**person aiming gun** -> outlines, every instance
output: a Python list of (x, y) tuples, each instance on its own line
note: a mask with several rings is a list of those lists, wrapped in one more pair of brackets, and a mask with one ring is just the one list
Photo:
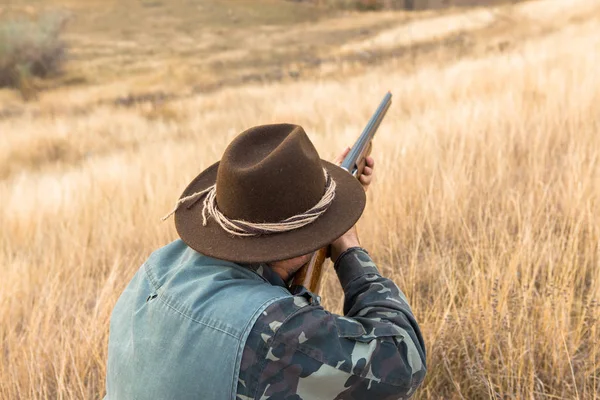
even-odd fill
[[(362, 248), (354, 225), (362, 214), (376, 163), (368, 155), (371, 140), (391, 100), (389, 93), (352, 150), (347, 148), (333, 163), (321, 159), (302, 127), (290, 124), (259, 125), (243, 132), (228, 145), (221, 160), (200, 173), (182, 193), (173, 212), (179, 239), (155, 251), (138, 271), (119, 298), (111, 316), (105, 399), (240, 399), (339, 399), (350, 400), (401, 399), (410, 397), (426, 376), (425, 349), (421, 332), (403, 293), (392, 281), (382, 276), (366, 249)], [(330, 257), (345, 295), (344, 316), (331, 314), (321, 307), (309, 261), (319, 258), (320, 265), (325, 257)]]

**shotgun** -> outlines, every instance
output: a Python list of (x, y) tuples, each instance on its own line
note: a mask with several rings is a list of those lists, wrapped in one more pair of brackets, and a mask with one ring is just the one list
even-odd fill
[[(366, 158), (371, 152), (373, 138), (385, 115), (391, 104), (391, 100), (392, 94), (388, 92), (369, 121), (361, 134), (340, 166), (358, 179), (359, 178), (366, 164)], [(324, 247), (313, 253), (310, 260), (297, 271), (290, 285), (294, 294), (298, 293), (304, 288), (313, 294), (318, 294), (323, 273), (324, 272), (323, 265), (328, 256), (328, 247)]]

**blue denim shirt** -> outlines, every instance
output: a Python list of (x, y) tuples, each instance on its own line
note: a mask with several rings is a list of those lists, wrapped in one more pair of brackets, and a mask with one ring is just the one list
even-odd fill
[(271, 285), (258, 274), (237, 264), (204, 256), (187, 247), (180, 239), (153, 253), (136, 274), (119, 299), (111, 317), (107, 372), (107, 398), (111, 400), (155, 399), (194, 399), (213, 400), (232, 399), (236, 396), (239, 367), (245, 342), (257, 318), (272, 302), (292, 296), (285, 288)]

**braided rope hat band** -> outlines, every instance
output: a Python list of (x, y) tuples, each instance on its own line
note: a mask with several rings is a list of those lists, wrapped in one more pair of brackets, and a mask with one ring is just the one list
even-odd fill
[(311, 208), (303, 213), (295, 215), (275, 223), (258, 223), (247, 221), (227, 218), (217, 207), (216, 194), (216, 184), (204, 190), (200, 191), (179, 199), (172, 211), (162, 218), (163, 221), (167, 219), (177, 211), (180, 206), (189, 201), (192, 201), (187, 206), (188, 210), (192, 207), (203, 197), (205, 198), (203, 204), (202, 214), (203, 220), (202, 224), (206, 227), (209, 217), (212, 217), (225, 231), (234, 236), (246, 237), (286, 232), (303, 227), (313, 222), (326, 212), (335, 197), (336, 184), (326, 169), (323, 169), (325, 180), (325, 192), (320, 201)]

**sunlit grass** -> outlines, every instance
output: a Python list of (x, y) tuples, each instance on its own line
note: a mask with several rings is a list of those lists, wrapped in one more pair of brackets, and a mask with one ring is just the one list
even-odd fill
[[(103, 394), (109, 316), (118, 295), (150, 252), (177, 237), (171, 222), (159, 223), (187, 183), (202, 169), (218, 159), (228, 142), (240, 131), (257, 124), (286, 121), (303, 125), (324, 158), (331, 158), (355, 139), (387, 89), (394, 93), (393, 104), (377, 136), (374, 149), (377, 175), (358, 233), (382, 270), (407, 294), (426, 339), (429, 376), (415, 398), (565, 398), (596, 399), (600, 390), (600, 302), (600, 93), (598, 17), (584, 19), (564, 19), (562, 28), (516, 43), (506, 51), (483, 53), (444, 63), (424, 60), (410, 73), (393, 61), (354, 78), (238, 87), (171, 102), (159, 108), (99, 106), (80, 113), (62, 110), (0, 121), (0, 227), (0, 263), (3, 273), (0, 282), (0, 399), (97, 398)], [(333, 273), (328, 273), (323, 293), (326, 307), (339, 313), (341, 293)]]

